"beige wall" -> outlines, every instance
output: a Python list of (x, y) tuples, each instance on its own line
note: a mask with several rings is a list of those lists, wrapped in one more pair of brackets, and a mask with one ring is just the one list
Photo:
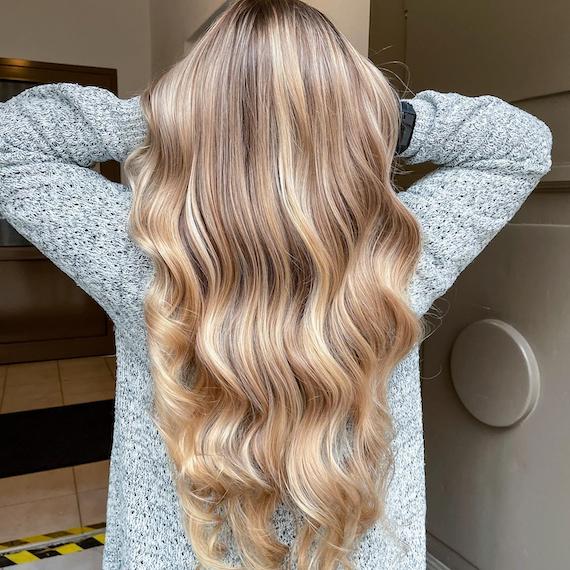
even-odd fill
[[(150, 0), (152, 28), (152, 72), (153, 76), (157, 75), (184, 55), (193, 35), (215, 11), (224, 4), (223, 0), (169, 0), (168, 4), (162, 0)], [(370, 7), (370, 0), (311, 0), (309, 3), (325, 13), (333, 22), (348, 38), (362, 54), (367, 54), (368, 46)]]
[(114, 68), (118, 70), (118, 88), (120, 96), (126, 97), (143, 88), (150, 78), (150, 20), (147, 0), (82, 0), (78, 2), (67, 0), (4, 0), (1, 5), (0, 28), (0, 57), (19, 58), (48, 62)]
[(369, 43), (370, 15), (370, 0), (311, 0), (307, 2), (327, 15), (331, 20), (348, 38), (351, 43), (363, 54), (367, 55)]
[(224, 4), (223, 0), (170, 0), (166, 2), (162, 0), (150, 0), (152, 50), (151, 67), (152, 77), (157, 76), (185, 55), (185, 45), (197, 30), (208, 18), (212, 14)]
[[(143, 88), (152, 76), (156, 76), (184, 55), (193, 36), (212, 14), (224, 4), (223, 0), (123, 0), (84, 0), (77, 2), (66, 0), (3, 0), (0, 21), (0, 57), (11, 57), (61, 63), (118, 68), (119, 95), (127, 96)], [(326, 13), (362, 54), (368, 52), (370, 0), (312, 0), (308, 2)]]

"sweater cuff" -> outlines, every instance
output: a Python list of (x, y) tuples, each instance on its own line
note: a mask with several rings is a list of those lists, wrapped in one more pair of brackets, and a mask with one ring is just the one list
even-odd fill
[(148, 127), (140, 103), (140, 96), (137, 95), (128, 99), (120, 99), (120, 105), (118, 122), (119, 126), (118, 132), (114, 133), (116, 138), (114, 148), (116, 148), (118, 154), (116, 160), (122, 163), (134, 148), (142, 144), (146, 136)]
[(432, 127), (436, 111), (435, 107), (428, 101), (421, 98), (419, 93), (415, 98), (403, 100), (412, 105), (416, 114), (416, 119), (414, 128), (408, 148), (399, 155), (402, 159), (411, 164), (419, 163), (427, 161), (425, 145)]

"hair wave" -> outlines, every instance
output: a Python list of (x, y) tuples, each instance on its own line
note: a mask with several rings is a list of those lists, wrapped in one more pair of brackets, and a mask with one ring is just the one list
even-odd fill
[[(221, 529), (228, 523), (246, 569), (277, 569), (294, 551), (299, 569), (353, 567), (349, 558), (363, 532), (384, 515), (385, 494), (393, 463), (390, 443), (394, 433), (386, 391), (391, 371), (419, 339), (421, 325), (409, 305), (406, 290), (418, 259), (421, 239), (417, 222), (396, 197), (393, 185), (393, 162), (400, 121), (398, 96), (380, 70), (358, 52), (322, 13), (298, 0), (238, 0), (225, 9), (187, 55), (144, 89), (140, 102), (149, 127), (147, 140), (126, 159), (125, 170), (134, 194), (128, 231), (152, 260), (155, 271), (145, 299), (145, 317), (154, 383), (154, 419), (173, 462), (185, 528), (200, 564), (207, 568), (226, 569)], [(296, 542), (291, 549), (277, 538), (271, 518), (281, 501), (296, 514)]]

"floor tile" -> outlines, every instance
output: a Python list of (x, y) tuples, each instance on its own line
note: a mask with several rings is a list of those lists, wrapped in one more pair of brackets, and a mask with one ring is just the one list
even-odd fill
[(27, 385), (37, 385), (45, 382), (52, 383), (58, 381), (59, 375), (57, 361), (43, 361), (39, 362), (13, 364), (7, 365), (6, 378), (6, 387), (17, 387)]
[(82, 377), (78, 377), (72, 380), (62, 380), (62, 386), (64, 393), (75, 394), (87, 391), (110, 389), (114, 389), (115, 385), (113, 378), (108, 371), (106, 375), (88, 378)]
[(81, 525), (85, 526), (102, 522), (106, 520), (107, 489), (99, 489), (95, 490), (85, 491), (77, 493), (79, 504)]
[(75, 394), (71, 394), (67, 393), (64, 397), (64, 404), (69, 405), (82, 403), (93, 402), (104, 400), (109, 400), (115, 398), (115, 393), (114, 389), (108, 389), (106, 390), (101, 390), (89, 391), (81, 393)]
[(114, 390), (115, 385), (114, 381), (109, 372), (108, 371), (106, 376), (102, 376), (87, 378), (78, 377), (73, 380), (62, 380), (62, 389), (65, 397), (68, 395), (75, 395), (84, 392), (106, 390)]
[(84, 358), (63, 359), (58, 361), (62, 381), (75, 381), (79, 379), (98, 379), (102, 377), (112, 378), (110, 370), (103, 357), (86, 357)]
[(58, 469), (23, 475), (4, 478), (0, 478), (0, 507), (35, 501), (43, 499), (74, 494), (76, 492), (72, 467), (67, 468)]
[(113, 399), (115, 394), (115, 384), (114, 377), (103, 357), (90, 357), (86, 358), (59, 360), (63, 398), (64, 404), (74, 404), (109, 399)]
[(44, 408), (63, 405), (63, 399), (59, 380), (47, 377), (42, 380), (38, 380), (34, 383), (24, 383), (20, 386), (14, 381), (14, 377), (8, 374), (7, 380), (2, 401), (1, 413), (6, 413)]
[(117, 356), (113, 355), (111, 356), (107, 356), (103, 357), (109, 369), (114, 377), (116, 376), (116, 357)]
[(75, 474), (76, 487), (78, 492), (101, 489), (107, 489), (109, 477), (109, 460), (108, 460), (85, 464), (73, 467)]
[(0, 542), (21, 538), (28, 536), (61, 530), (81, 525), (77, 501), (77, 496), (73, 494), (60, 497), (56, 497), (8, 506), (0, 507)]

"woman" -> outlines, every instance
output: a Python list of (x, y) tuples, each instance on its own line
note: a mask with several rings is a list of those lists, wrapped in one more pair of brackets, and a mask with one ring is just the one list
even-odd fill
[[(102, 305), (115, 323), (118, 365), (115, 426), (111, 463), (104, 569), (217, 567), (298, 568), (425, 569), (425, 490), (418, 352), (423, 314), (514, 214), (550, 167), (551, 132), (540, 120), (496, 98), (423, 91), (409, 101), (417, 117), (411, 140), (399, 158), (410, 164), (431, 161), (440, 167), (397, 195), (392, 178), (400, 123), (400, 101), (382, 73), (357, 52), (322, 13), (297, 0), (238, 0), (222, 13), (187, 56), (136, 97), (124, 100), (101, 88), (59, 83), (32, 87), (0, 106), (0, 182), (2, 215)], [(124, 162), (130, 188), (107, 180), (88, 166), (111, 159)]]

